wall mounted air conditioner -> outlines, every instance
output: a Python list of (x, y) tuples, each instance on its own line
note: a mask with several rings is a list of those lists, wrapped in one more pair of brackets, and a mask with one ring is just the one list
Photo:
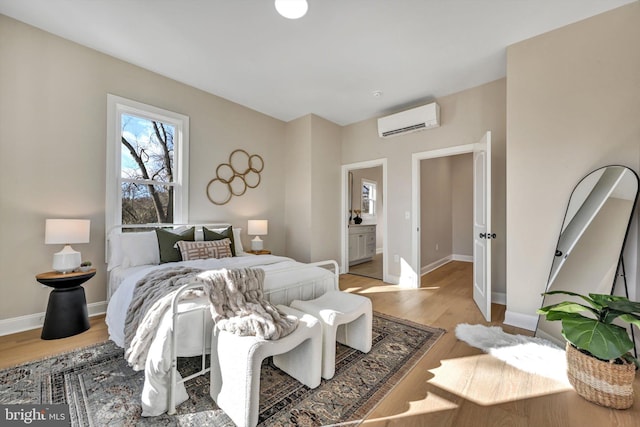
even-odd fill
[(404, 111), (384, 117), (378, 119), (378, 133), (381, 138), (386, 138), (418, 131), (433, 128), (440, 126), (440, 121), (439, 106), (436, 102)]

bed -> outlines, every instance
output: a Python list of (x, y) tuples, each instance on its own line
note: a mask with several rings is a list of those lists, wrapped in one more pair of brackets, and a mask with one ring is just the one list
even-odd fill
[[(135, 227), (138, 232), (123, 232), (122, 227), (117, 227), (110, 231), (107, 238), (108, 292), (109, 301), (106, 318), (110, 339), (120, 347), (125, 347), (125, 322), (136, 284), (148, 274), (161, 269), (187, 267), (205, 270), (212, 270), (224, 268), (260, 268), (265, 271), (264, 290), (266, 299), (275, 304), (288, 304), (295, 299), (310, 300), (338, 287), (338, 264), (332, 260), (308, 264), (298, 262), (290, 258), (272, 255), (253, 255), (244, 252), (240, 236), (240, 229), (232, 228), (227, 224), (191, 224), (178, 226), (172, 225), (151, 224)], [(155, 416), (166, 412), (175, 413), (175, 406), (187, 400), (184, 382), (209, 370), (205, 365), (203, 356), (201, 371), (183, 379), (176, 368), (177, 357), (189, 357), (203, 355), (210, 351), (210, 339), (213, 323), (208, 309), (209, 303), (203, 295), (184, 299), (183, 295), (199, 285), (187, 284), (173, 294), (171, 306), (162, 316), (155, 331), (144, 366), (145, 378), (141, 400), (144, 416)], [(234, 236), (234, 256), (165, 262), (160, 263), (159, 244), (155, 229), (170, 228), (170, 232), (180, 233), (195, 227), (194, 241), (203, 240), (203, 232), (211, 231)]]

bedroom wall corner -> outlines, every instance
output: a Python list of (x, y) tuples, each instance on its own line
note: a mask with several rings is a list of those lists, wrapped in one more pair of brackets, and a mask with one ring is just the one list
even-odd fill
[(310, 261), (313, 262), (330, 259), (340, 261), (340, 227), (341, 223), (340, 210), (341, 182), (340, 178), (341, 168), (340, 158), (341, 152), (341, 126), (313, 114), (311, 120), (311, 186), (312, 195), (311, 202), (311, 222)]
[(285, 209), (284, 213), (285, 223), (285, 255), (303, 262), (310, 262), (311, 256), (309, 242), (311, 238), (311, 163), (311, 116), (307, 115), (289, 122), (285, 126), (285, 151), (284, 155), (285, 181)]
[(285, 152), (286, 176), (285, 193), (286, 255), (303, 262), (313, 262), (328, 259), (340, 260), (340, 219), (339, 215), (340, 197), (340, 126), (315, 115), (305, 115), (286, 124), (285, 139)]

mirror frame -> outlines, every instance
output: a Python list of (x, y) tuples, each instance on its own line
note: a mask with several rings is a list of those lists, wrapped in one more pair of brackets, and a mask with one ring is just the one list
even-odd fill
[[(598, 171), (612, 167), (620, 167), (631, 173), (633, 178), (635, 178), (635, 193), (624, 232), (617, 258), (617, 262), (613, 279), (609, 293), (614, 295), (620, 274), (620, 268), (623, 273), (622, 278), (624, 282), (624, 296), (629, 297), (628, 290), (624, 268), (624, 251), (636, 208), (637, 207), (638, 195), (640, 191), (640, 180), (637, 173), (632, 169), (626, 166), (620, 165), (608, 165), (596, 169), (590, 172), (580, 179), (571, 192), (567, 203), (563, 220), (555, 247), (554, 254), (548, 278), (544, 288), (544, 292), (548, 291), (550, 286), (560, 272), (562, 265), (558, 268), (554, 276), (554, 267), (557, 257), (564, 255), (565, 259), (569, 256), (570, 252), (566, 254), (562, 254), (558, 248), (562, 239), (562, 235), (567, 225), (567, 215), (571, 206), (571, 201), (574, 196), (576, 191), (584, 181)], [(540, 329), (541, 316), (539, 314), (534, 335), (537, 336)], [(541, 307), (545, 306), (545, 296), (543, 296)], [(633, 328), (631, 328), (631, 332), (633, 339)], [(543, 331), (546, 336), (550, 335)]]

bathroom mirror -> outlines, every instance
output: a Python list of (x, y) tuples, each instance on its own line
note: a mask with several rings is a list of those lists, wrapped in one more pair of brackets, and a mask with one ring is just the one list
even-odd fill
[[(638, 177), (634, 171), (624, 166), (606, 166), (590, 173), (577, 184), (570, 197), (555, 253), (547, 285), (545, 291), (562, 290), (583, 294), (593, 293), (606, 294), (613, 293), (621, 266), (621, 257), (627, 233), (638, 194)], [(540, 315), (535, 335), (553, 341), (564, 348), (565, 340), (561, 333), (561, 322), (550, 322)], [(552, 295), (544, 297), (543, 306), (557, 303), (568, 299), (567, 295)], [(626, 291), (626, 283), (622, 283), (622, 294)], [(576, 302), (584, 302), (576, 297)], [(621, 290), (615, 288), (616, 294)]]

